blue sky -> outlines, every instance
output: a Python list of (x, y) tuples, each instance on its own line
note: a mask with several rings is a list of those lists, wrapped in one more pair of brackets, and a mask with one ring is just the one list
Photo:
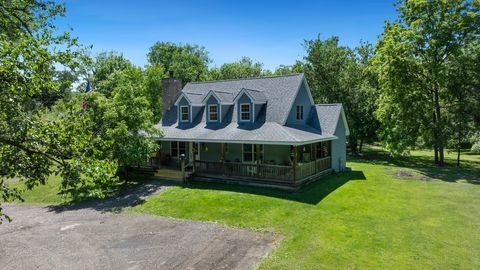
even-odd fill
[(264, 67), (272, 70), (282, 64), (288, 65), (303, 57), (304, 51), (302, 44), (305, 39), (314, 39), (319, 33), (323, 39), (334, 35), (339, 36), (342, 44), (356, 46), (362, 40), (374, 43), (383, 29), (385, 20), (394, 20), (396, 15), (392, 0), (362, 0), (336, 1), (332, 0), (302, 1), (183, 1), (176, 0), (163, 1), (142, 1), (66, 0), (67, 16), (59, 21), (61, 27), (69, 26), (74, 29), (73, 35), (79, 37), (81, 44), (93, 45), (93, 53), (112, 50), (120, 52), (137, 65), (142, 66), (147, 64), (146, 55), (150, 47), (157, 41), (165, 41), (200, 44), (208, 50), (213, 61), (212, 66), (219, 66), (224, 63), (236, 61), (242, 56), (248, 56), (257, 61), (264, 63)]

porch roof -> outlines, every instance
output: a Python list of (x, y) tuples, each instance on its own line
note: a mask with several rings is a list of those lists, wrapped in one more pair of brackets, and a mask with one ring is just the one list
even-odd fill
[(182, 126), (174, 125), (161, 127), (164, 132), (164, 137), (157, 139), (168, 141), (185, 141), (208, 142), (247, 143), (277, 144), (300, 145), (310, 143), (337, 139), (337, 137), (331, 134), (321, 134), (321, 131), (309, 126), (283, 126), (275, 122), (266, 122), (256, 125), (242, 125), (237, 123), (217, 124), (209, 124), (202, 122), (198, 124), (190, 126)]

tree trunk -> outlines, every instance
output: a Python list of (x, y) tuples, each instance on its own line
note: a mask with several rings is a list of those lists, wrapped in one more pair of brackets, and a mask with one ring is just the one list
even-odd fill
[(350, 150), (352, 155), (357, 155), (358, 153), (358, 143), (356, 138), (351, 138), (350, 140), (349, 138), (349, 142)]
[(362, 153), (363, 143), (363, 138), (360, 139), (359, 150), (358, 148), (359, 153)]
[(434, 127), (433, 131), (434, 141), (434, 164), (437, 165), (438, 165), (439, 160), (438, 151), (437, 139), (436, 122), (436, 115), (434, 111), (433, 113), (433, 119)]
[(437, 119), (436, 126), (436, 137), (439, 155), (438, 164), (436, 164), (440, 167), (444, 167), (444, 151), (443, 130), (443, 125), (441, 115), (441, 111), (439, 97), (438, 89), (435, 89), (435, 101), (436, 121)]

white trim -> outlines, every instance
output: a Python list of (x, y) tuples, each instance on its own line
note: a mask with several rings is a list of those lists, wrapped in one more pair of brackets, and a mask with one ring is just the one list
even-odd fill
[[(239, 122), (251, 122), (252, 120), (252, 118), (251, 113), (252, 113), (251, 106), (254, 104), (250, 103), (240, 103), (239, 106)], [(248, 112), (250, 117), (249, 118), (248, 120), (243, 120), (242, 117), (242, 105), (248, 105), (249, 107), (249, 112)]]
[[(219, 116), (219, 106), (221, 106), (217, 103), (218, 104), (208, 104), (207, 109), (207, 118), (208, 122), (219, 122), (220, 117)], [(217, 109), (216, 113), (217, 115), (217, 120), (211, 120), (210, 117), (210, 108), (212, 107), (216, 107)]]
[[(182, 122), (190, 122), (191, 117), (192, 115), (191, 110), (189, 105), (181, 105), (179, 110), (179, 121)], [(185, 107), (188, 109), (189, 119), (185, 120), (182, 119), (182, 108), (186, 108)]]
[(180, 101), (182, 98), (182, 97), (186, 99), (189, 104), (191, 105), (192, 103), (188, 97), (182, 92), (174, 104), (174, 105), (178, 106)]
[(210, 143), (220, 143), (243, 144), (252, 144), (275, 145), (298, 145), (296, 146), (302, 145), (319, 142), (335, 140), (339, 138), (336, 136), (332, 136), (325, 138), (312, 140), (299, 142), (285, 141), (255, 141), (233, 140), (215, 140), (209, 139), (187, 138), (164, 138), (166, 137), (158, 138), (154, 138), (160, 141), (187, 141), (185, 142), (192, 141)]
[(345, 135), (348, 136), (350, 135), (350, 133), (348, 125), (346, 118), (345, 112), (344, 111), (343, 106), (342, 104), (341, 115), (345, 128)]
[(255, 104), (252, 104), (252, 119), (253, 119), (252, 123), (255, 123)]
[(219, 122), (222, 123), (223, 116), (222, 113), (222, 104), (219, 104), (219, 112), (220, 110), (219, 117)]
[(315, 104), (313, 98), (311, 94), (311, 91), (306, 80), (304, 74), (301, 82), (299, 85), (297, 90), (296, 91), (295, 97), (292, 101), (290, 108), (283, 122), (283, 125), (286, 125), (287, 122), (292, 109), (293, 109), (295, 102), (300, 91), (302, 84), (305, 83), (306, 89), (309, 97), (310, 103), (311, 101), (311, 106), (314, 106)]

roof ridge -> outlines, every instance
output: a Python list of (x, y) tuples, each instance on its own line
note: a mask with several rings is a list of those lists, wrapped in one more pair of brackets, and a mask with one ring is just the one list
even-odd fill
[(219, 80), (213, 80), (201, 82), (190, 82), (187, 84), (194, 84), (213, 83), (217, 82), (236, 81), (247, 80), (260, 79), (273, 78), (288, 77), (295, 76), (304, 75), (304, 73), (294, 73), (296, 74), (282, 75), (263, 76), (254, 77), (242, 78), (233, 79)]
[(315, 104), (315, 106), (328, 106), (339, 105), (343, 105), (343, 103), (323, 103), (321, 104)]
[(252, 89), (248, 88), (242, 88), (242, 89), (256, 92), (265, 92), (262, 90)]

